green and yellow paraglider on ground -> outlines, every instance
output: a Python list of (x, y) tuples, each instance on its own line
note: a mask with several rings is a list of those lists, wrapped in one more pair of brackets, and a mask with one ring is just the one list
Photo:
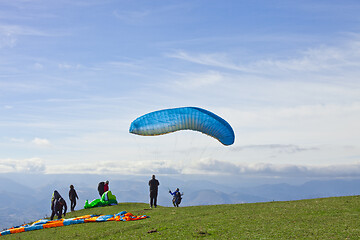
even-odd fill
[(108, 191), (104, 193), (100, 199), (95, 199), (89, 203), (87, 199), (85, 202), (85, 203), (84, 207), (85, 209), (97, 207), (113, 205), (117, 205), (118, 203), (116, 199), (116, 196), (111, 193), (111, 191)]

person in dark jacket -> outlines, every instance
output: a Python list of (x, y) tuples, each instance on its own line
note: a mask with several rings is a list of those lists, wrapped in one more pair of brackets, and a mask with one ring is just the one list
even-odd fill
[(100, 197), (101, 198), (104, 192), (104, 188), (105, 182), (100, 182), (98, 185), (98, 190)]
[(157, 206), (157, 200), (158, 190), (158, 186), (160, 185), (158, 180), (156, 178), (155, 180), (155, 175), (152, 175), (152, 179), (149, 181), (150, 191), (150, 207), (151, 209), (154, 205), (155, 209)]
[(62, 215), (62, 211), (64, 207), (64, 216), (66, 215), (67, 207), (65, 200), (63, 199), (57, 190), (55, 190), (52, 195), (51, 202), (51, 209), (52, 213), (51, 218), (52, 221), (56, 213), (57, 217), (58, 215), (58, 219), (61, 219)]
[(57, 215), (59, 220), (60, 219), (62, 218), (63, 209), (64, 207), (64, 216), (66, 216), (67, 206), (66, 202), (61, 196), (59, 199), (55, 199), (53, 205), (52, 204), (52, 209), (51, 220), (53, 220), (54, 216)]
[(73, 185), (70, 185), (69, 196), (69, 198), (71, 202), (71, 211), (74, 211), (76, 204), (76, 199), (79, 199), (77, 194), (75, 190)]
[(51, 202), (51, 211), (53, 208), (55, 200), (59, 200), (57, 199), (61, 198), (61, 196), (57, 190), (55, 190), (52, 195)]

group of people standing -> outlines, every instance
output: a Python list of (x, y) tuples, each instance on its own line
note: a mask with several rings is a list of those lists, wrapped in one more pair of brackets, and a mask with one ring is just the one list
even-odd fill
[[(63, 213), (65, 217), (67, 210), (67, 205), (65, 200), (56, 189), (53, 193), (51, 201), (51, 221), (56, 214), (60, 220)], [(149, 181), (150, 193), (150, 208), (157, 207), (158, 186), (160, 185), (159, 181), (155, 177), (153, 174), (151, 180)], [(71, 211), (74, 211), (76, 204), (76, 199), (80, 199), (79, 198), (76, 191), (73, 185), (70, 185), (69, 195), (69, 199), (71, 203)], [(174, 207), (178, 207), (181, 202), (182, 196), (178, 187), (173, 193), (170, 189), (169, 192), (173, 197), (172, 202)], [(98, 183), (98, 190), (100, 197), (109, 190), (109, 181), (108, 181)]]
[[(51, 211), (52, 211), (50, 219), (53, 220), (54, 216), (57, 215), (59, 220), (60, 218), (61, 220), (63, 213), (65, 217), (66, 215), (67, 209), (67, 205), (65, 199), (61, 196), (57, 190), (56, 189), (53, 193), (51, 200)], [(76, 199), (80, 199), (79, 198), (75, 189), (73, 185), (70, 185), (69, 195), (69, 199), (71, 203), (71, 211), (74, 211), (76, 204)], [(98, 185), (98, 191), (101, 197), (105, 192), (109, 190), (109, 182), (108, 180), (105, 182), (100, 182)]]
[[(150, 180), (149, 180), (150, 194), (150, 208), (157, 207), (157, 206), (158, 186), (160, 185), (159, 181), (155, 178), (155, 175), (152, 175), (152, 179)], [(180, 204), (182, 199), (182, 195), (180, 192), (179, 188), (178, 188), (173, 192), (172, 193), (170, 189), (169, 192), (173, 197), (172, 202), (174, 206), (175, 207), (179, 207)]]

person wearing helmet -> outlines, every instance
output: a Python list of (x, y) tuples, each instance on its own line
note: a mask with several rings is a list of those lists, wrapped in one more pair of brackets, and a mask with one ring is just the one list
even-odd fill
[(174, 206), (175, 207), (179, 207), (180, 203), (181, 203), (182, 197), (180, 196), (184, 195), (180, 193), (179, 188), (175, 188), (177, 189), (173, 192), (172, 193), (170, 189), (169, 192), (173, 197), (172, 202)]

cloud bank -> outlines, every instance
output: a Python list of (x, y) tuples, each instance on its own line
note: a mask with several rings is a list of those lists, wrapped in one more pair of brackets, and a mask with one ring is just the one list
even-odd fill
[(203, 159), (189, 163), (183, 162), (157, 161), (152, 162), (148, 161), (144, 162), (127, 162), (123, 161), (117, 162), (111, 161), (99, 162), (95, 164), (87, 165), (85, 164), (59, 165), (47, 166), (46, 173), (81, 173), (104, 174), (102, 173), (129, 175), (145, 175), (158, 174), (171, 175), (175, 174), (208, 175), (229, 175), (247, 177), (257, 177), (290, 178), (295, 177), (322, 178), (356, 178), (360, 177), (360, 162), (356, 162), (349, 164), (312, 165), (281, 164), (263, 163), (234, 163), (227, 161), (216, 160), (207, 158), (209, 159)]
[(28, 159), (19, 160), (11, 159), (0, 159), (0, 173), (7, 173), (11, 172), (22, 173), (45, 173), (45, 165), (43, 160), (39, 158), (32, 158)]
[(279, 153), (287, 153), (291, 154), (292, 153), (296, 153), (306, 151), (314, 151), (319, 149), (315, 147), (308, 147), (308, 148), (290, 144), (265, 144), (263, 145), (251, 145), (239, 146), (231, 148), (231, 151), (235, 151), (254, 150), (273, 150), (278, 152)]

